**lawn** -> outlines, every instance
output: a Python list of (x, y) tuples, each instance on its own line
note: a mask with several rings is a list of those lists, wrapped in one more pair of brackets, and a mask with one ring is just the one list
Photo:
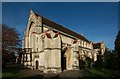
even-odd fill
[(16, 64), (14, 63), (12, 64), (7, 64), (7, 66), (4, 70), (3, 68), (2, 77), (2, 79), (24, 79), (22, 78), (27, 79), (42, 79), (46, 78), (55, 79), (61, 78), (68, 77), (71, 79), (79, 79), (84, 78), (86, 79), (91, 78), (91, 79), (95, 78), (99, 79), (98, 78), (100, 79), (104, 77), (105, 78), (118, 78), (116, 79), (120, 78), (120, 71), (116, 70), (108, 69), (100, 68), (102, 69), (97, 69), (93, 68), (89, 69), (75, 70), (64, 71), (63, 73), (58, 74), (54, 74), (52, 73), (46, 74), (38, 70), (24, 69), (20, 64)]
[(37, 70), (33, 70), (24, 68), (23, 65), (14, 63), (9, 63), (5, 66), (7, 67), (3, 69), (2, 72), (2, 79), (21, 79), (25, 78), (29, 79), (30, 76), (31, 78), (35, 76), (38, 76), (39, 74), (39, 78), (44, 77), (42, 76), (43, 74), (41, 71)]
[(109, 69), (104, 69), (106, 68), (97, 69), (93, 68), (91, 69), (87, 69), (91, 74), (93, 77), (101, 77), (114, 78), (112, 77), (116, 78), (120, 78), (120, 71)]

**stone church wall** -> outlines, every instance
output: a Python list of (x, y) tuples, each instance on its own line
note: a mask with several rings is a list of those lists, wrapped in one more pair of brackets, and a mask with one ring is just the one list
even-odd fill
[[(65, 58), (65, 64), (63, 65), (66, 65), (66, 70), (77, 69), (79, 69), (79, 65), (80, 63), (79, 61), (80, 59), (85, 60), (87, 56), (88, 57), (89, 57), (95, 61), (97, 60), (97, 56), (98, 52), (97, 51), (99, 50), (94, 50), (93, 47), (93, 43), (88, 41), (85, 41), (83, 37), (83, 39), (81, 39), (77, 36), (78, 38), (75, 37), (71, 35), (69, 35), (58, 30), (59, 29), (54, 29), (53, 27), (45, 25), (45, 23), (41, 22), (44, 20), (42, 20), (43, 18), (37, 15), (32, 11), (30, 12), (30, 16), (29, 18), (27, 27), (24, 34), (23, 41), (23, 49), (28, 48), (32, 49), (32, 51), (30, 52), (24, 52), (24, 54), (22, 59), (24, 62), (24, 64), (27, 68), (28, 66), (32, 68), (32, 69), (36, 69), (41, 70), (46, 73), (49, 72), (54, 72), (59, 73), (63, 69), (62, 66), (62, 62), (63, 62), (61, 58)], [(102, 43), (100, 48), (102, 52), (102, 55), (105, 51), (105, 45)], [(64, 53), (63, 51), (64, 49)]]

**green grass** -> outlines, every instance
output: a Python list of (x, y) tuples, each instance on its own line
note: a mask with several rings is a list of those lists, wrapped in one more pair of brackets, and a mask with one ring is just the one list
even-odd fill
[[(9, 79), (7, 78), (15, 79), (19, 79), (26, 78), (29, 79), (31, 77), (35, 77), (39, 76), (41, 79), (42, 75), (40, 74), (43, 74), (39, 71), (28, 69), (23, 69), (19, 70), (9, 69), (4, 69), (2, 73), (2, 78), (5, 79), (3, 78), (7, 79), (5, 78)], [(27, 78), (27, 77), (28, 77), (29, 78)]]
[(87, 69), (91, 74), (93, 77), (110, 77), (108, 78), (113, 77), (120, 77), (120, 71), (109, 69), (103, 69), (105, 68), (97, 69), (93, 68), (91, 69)]
[[(78, 77), (85, 77), (85, 79), (92, 77), (98, 78), (103, 77), (112, 78), (110, 77), (114, 78), (113, 77), (117, 78), (120, 77), (120, 71), (116, 70), (108, 69), (101, 68), (101, 69), (90, 68), (92, 69), (85, 69), (78, 71), (73, 71), (75, 70), (69, 71), (64, 72), (59, 75), (55, 75), (53, 79), (57, 79), (56, 78), (58, 79), (60, 75), (63, 76), (67, 76), (68, 78), (69, 74), (71, 76), (75, 76), (77, 77), (71, 79), (81, 79)], [(21, 79), (23, 78), (30, 79), (30, 78), (34, 79), (38, 78), (36, 79), (40, 78), (40, 79), (42, 78), (43, 79), (45, 75), (45, 74), (38, 70), (34, 70), (28, 69), (19, 68), (19, 65), (15, 64), (17, 65), (8, 65), (7, 68), (3, 69), (2, 76), (3, 79), (9, 78), (14, 79)]]
[[(109, 77), (107, 78), (116, 77), (120, 77), (120, 71), (113, 70), (107, 69), (96, 69), (92, 68), (94, 69), (88, 69), (86, 70), (90, 72), (89, 73), (88, 76), (82, 76), (85, 77), (98, 77), (96, 78), (101, 77)], [(26, 70), (22, 70), (16, 71), (18, 70), (13, 70), (6, 72), (8, 71), (4, 72), (4, 70), (2, 74), (3, 78), (16, 78), (16, 79), (29, 77), (33, 77), (39, 74), (35, 73), (35, 71), (29, 70), (24, 69)], [(82, 74), (87, 74), (83, 72)], [(79, 79), (77, 78), (72, 78), (75, 79)], [(43, 76), (38, 76), (41, 77)], [(67, 72), (66, 71), (66, 73), (67, 73)], [(67, 75), (67, 77), (68, 77), (68, 76)], [(79, 77), (79, 76), (78, 75), (78, 77)]]
[[(22, 65), (20, 64), (12, 63), (8, 63), (6, 66), (6, 68), (2, 69), (2, 78), (5, 79), (3, 78), (7, 79), (5, 78), (9, 79), (7, 78), (16, 79), (24, 78), (29, 77), (33, 77), (37, 75), (42, 76), (38, 73), (40, 73), (40, 71), (35, 71), (34, 69), (34, 71), (30, 69), (24, 69)], [(29, 79), (30, 78), (28, 78), (28, 79)]]
[(3, 70), (2, 77), (5, 78), (20, 78), (21, 76), (21, 78), (25, 76), (27, 74), (23, 73), (17, 71), (19, 70), (10, 70), (12, 71), (8, 70), (9, 71)]

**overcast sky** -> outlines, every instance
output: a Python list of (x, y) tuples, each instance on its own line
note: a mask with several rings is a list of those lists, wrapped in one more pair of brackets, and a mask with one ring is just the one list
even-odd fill
[(118, 3), (112, 2), (106, 2), (102, 3), (92, 2), (89, 3), (87, 2), (67, 3), (62, 3), (64, 2), (58, 3), (59, 2), (53, 3), (45, 3), (41, 2), (33, 3), (27, 2), (19, 3), (16, 2), (12, 3), (2, 3), (2, 20), (3, 24), (6, 24), (12, 27), (15, 27), (17, 30), (21, 35), (21, 39), (22, 39), (23, 33), (27, 25), (28, 20), (29, 16), (30, 10), (31, 9), (35, 12), (63, 26), (80, 34), (83, 34), (87, 39), (96, 43), (96, 42), (105, 41), (108, 48), (114, 49), (114, 42), (117, 34), (118, 28)]

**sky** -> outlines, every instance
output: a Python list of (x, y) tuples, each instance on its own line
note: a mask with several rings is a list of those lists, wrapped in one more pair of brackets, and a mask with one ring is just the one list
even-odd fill
[(104, 3), (96, 2), (65, 2), (67, 3), (63, 2), (39, 2), (35, 3), (31, 2), (15, 2), (11, 3), (3, 2), (2, 5), (2, 23), (16, 28), (16, 29), (20, 34), (20, 38), (22, 39), (24, 31), (27, 26), (27, 24), (30, 12), (30, 9), (34, 10), (32, 11), (47, 18), (69, 29), (78, 33), (79, 34), (81, 34), (89, 40), (95, 43), (103, 41), (106, 43), (106, 47), (111, 48), (109, 49), (114, 49), (114, 42), (117, 34), (118, 28), (118, 3), (116, 2), (102, 2)]

